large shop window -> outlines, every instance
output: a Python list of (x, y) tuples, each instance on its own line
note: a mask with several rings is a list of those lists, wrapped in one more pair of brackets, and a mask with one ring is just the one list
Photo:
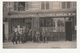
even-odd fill
[(65, 23), (64, 18), (40, 18), (40, 28), (43, 29), (41, 28), (46, 28), (47, 30), (47, 32), (65, 32)]
[(11, 31), (19, 32), (23, 33), (21, 32), (25, 31), (25, 20), (23, 19), (12, 19), (12, 23), (11, 21), (12, 25), (11, 23), (12, 29)]

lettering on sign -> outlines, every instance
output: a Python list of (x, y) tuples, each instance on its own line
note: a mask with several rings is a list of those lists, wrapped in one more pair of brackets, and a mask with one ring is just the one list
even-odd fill
[[(53, 13), (51, 14), (38, 14), (40, 18), (41, 17), (45, 17), (48, 16), (46, 17), (53, 16), (73, 16), (77, 14), (75, 13)], [(36, 14), (30, 14), (28, 15), (13, 15), (9, 17), (36, 17), (38, 15)]]
[(74, 13), (58, 13), (54, 14), (39, 14), (39, 16), (73, 16), (77, 14)]

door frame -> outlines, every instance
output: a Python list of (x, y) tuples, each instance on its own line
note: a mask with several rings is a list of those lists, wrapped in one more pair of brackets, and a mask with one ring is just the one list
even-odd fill
[[(32, 18), (25, 18), (25, 33), (26, 31), (26, 27), (27, 29), (26, 25), (27, 25), (26, 21), (27, 19), (31, 19), (31, 30), (33, 26)], [(28, 40), (31, 41), (33, 40)], [(32, 31), (33, 33), (33, 30)], [(33, 35), (33, 34), (32, 33), (32, 35)]]
[[(72, 21), (66, 21), (65, 24), (65, 40), (67, 41), (66, 35), (67, 37), (66, 32), (66, 24), (67, 22), (71, 22), (72, 25)], [(71, 40), (68, 41), (72, 41), (72, 37)], [(71, 25), (71, 27), (72, 27), (72, 26)], [(71, 34), (71, 36), (72, 36), (72, 35)]]

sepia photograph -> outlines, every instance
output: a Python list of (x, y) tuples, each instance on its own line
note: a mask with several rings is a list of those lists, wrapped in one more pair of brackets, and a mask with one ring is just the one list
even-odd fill
[(2, 39), (3, 49), (39, 49), (37, 48), (42, 49), (66, 49), (64, 48), (71, 49), (76, 49), (77, 47), (77, 2), (75, 1), (11, 1), (13, 2), (9, 1), (3, 1), (2, 4), (3, 9), (2, 13), (3, 17), (2, 16), (3, 21), (2, 22), (3, 27), (2, 31), (3, 29)]

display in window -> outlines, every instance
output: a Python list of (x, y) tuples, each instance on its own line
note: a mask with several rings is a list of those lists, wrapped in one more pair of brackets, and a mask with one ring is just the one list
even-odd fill
[[(40, 27), (43, 27), (47, 28), (47, 32), (64, 32), (65, 30), (65, 26), (64, 28), (65, 23), (64, 18), (41, 18), (40, 21)], [(43, 26), (42, 25), (43, 23)]]

